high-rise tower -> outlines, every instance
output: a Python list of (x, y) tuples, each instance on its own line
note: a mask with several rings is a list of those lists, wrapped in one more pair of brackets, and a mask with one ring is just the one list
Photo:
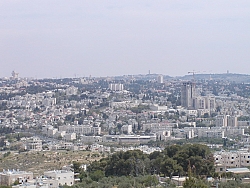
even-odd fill
[(163, 77), (163, 75), (158, 75), (157, 80), (158, 83), (163, 83), (164, 82)]
[(181, 87), (181, 105), (186, 108), (193, 109), (194, 107), (194, 103), (193, 101), (195, 97), (195, 83), (191, 82), (184, 82)]

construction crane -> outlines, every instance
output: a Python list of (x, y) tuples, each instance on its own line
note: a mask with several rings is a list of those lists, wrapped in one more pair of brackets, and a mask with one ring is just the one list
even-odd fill
[(194, 71), (189, 71), (188, 74), (192, 74), (193, 76), (193, 82), (195, 82), (195, 74), (200, 72), (198, 71), (196, 71), (192, 70)]

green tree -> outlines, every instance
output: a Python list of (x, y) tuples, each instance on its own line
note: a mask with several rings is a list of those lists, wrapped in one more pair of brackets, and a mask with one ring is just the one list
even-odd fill
[(183, 188), (209, 188), (209, 187), (205, 182), (200, 179), (195, 178), (190, 176), (191, 177), (188, 177), (185, 181), (183, 185)]
[(162, 173), (166, 176), (170, 177), (171, 180), (172, 176), (173, 175), (175, 174), (178, 175), (181, 173), (182, 173), (183, 170), (181, 166), (177, 164), (177, 161), (172, 159), (173, 158), (165, 158), (161, 164), (161, 173)]
[(81, 169), (80, 170), (81, 164), (80, 162), (73, 161), (73, 168), (75, 173), (80, 173)]
[(96, 171), (92, 172), (89, 174), (90, 178), (94, 181), (98, 181), (97, 182), (105, 176), (104, 171), (98, 170)]

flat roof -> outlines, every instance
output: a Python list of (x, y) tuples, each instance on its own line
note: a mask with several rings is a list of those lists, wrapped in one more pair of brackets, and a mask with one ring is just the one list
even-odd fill
[(235, 174), (239, 173), (250, 173), (250, 170), (247, 168), (230, 168), (225, 171), (227, 172), (237, 173)]

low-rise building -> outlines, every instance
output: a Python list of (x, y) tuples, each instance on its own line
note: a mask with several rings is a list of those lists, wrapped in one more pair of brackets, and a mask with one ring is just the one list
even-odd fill
[(218, 152), (214, 153), (214, 156), (216, 169), (218, 172), (222, 172), (229, 168), (234, 168), (249, 167), (250, 165), (250, 153), (247, 151), (227, 151), (229, 152), (223, 151)]
[(32, 137), (32, 138), (27, 140), (26, 143), (26, 149), (30, 151), (42, 151), (42, 140), (37, 137)]
[(18, 169), (16, 170), (12, 169), (14, 170), (3, 170), (0, 174), (0, 185), (2, 185), (9, 186), (13, 184), (17, 181), (19, 183), (27, 182), (28, 181), (33, 179), (33, 172), (19, 171)]
[(44, 172), (44, 176), (48, 178), (49, 179), (51, 179), (55, 181), (51, 183), (50, 184), (50, 188), (59, 188), (57, 187), (65, 185), (72, 186), (74, 183), (74, 172), (70, 171), (62, 170), (53, 170), (55, 171), (50, 171)]

